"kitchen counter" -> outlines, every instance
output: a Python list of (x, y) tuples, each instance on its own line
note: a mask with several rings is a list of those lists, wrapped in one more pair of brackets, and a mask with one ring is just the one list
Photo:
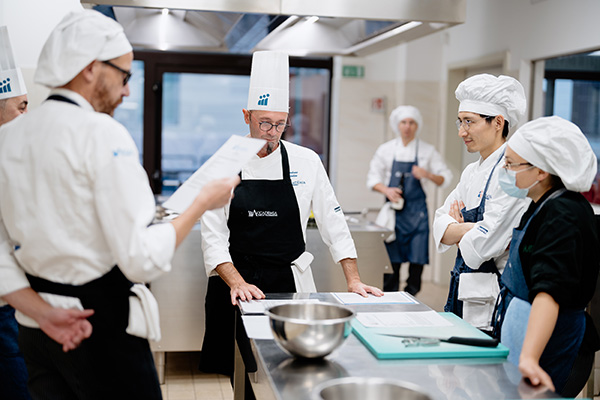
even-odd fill
[[(196, 224), (194, 228), (176, 251), (172, 263), (172, 271), (152, 282), (150, 288), (157, 300), (159, 308), (162, 339), (157, 342), (151, 342), (151, 348), (154, 353), (160, 381), (164, 383), (164, 352), (200, 351), (204, 334), (204, 303), (208, 279), (206, 275), (201, 246), (200, 224)], [(361, 278), (367, 284), (382, 287), (383, 271), (389, 267), (389, 259), (383, 243), (383, 237), (390, 232), (371, 223), (354, 216), (347, 217), (350, 230), (355, 242), (359, 258), (358, 262)], [(307, 251), (311, 252), (315, 258), (312, 264), (313, 273), (318, 291), (329, 292), (346, 291), (347, 287), (341, 266), (333, 262), (329, 250), (322, 240), (317, 228), (307, 228)]]
[[(341, 346), (328, 356), (321, 360), (299, 360), (288, 355), (277, 346), (274, 340), (249, 340), (255, 363), (256, 371), (248, 374), (256, 398), (260, 400), (309, 399), (315, 386), (327, 380), (344, 377), (381, 377), (410, 382), (421, 387), (435, 400), (450, 399), (489, 399), (560, 398), (556, 393), (545, 391), (536, 394), (537, 390), (521, 381), (521, 376), (516, 366), (501, 358), (432, 359), (392, 360), (378, 360), (352, 333)], [(372, 305), (348, 306), (356, 311), (420, 311), (429, 309), (425, 304), (370, 306)], [(244, 391), (240, 388), (241, 377), (245, 372), (245, 365), (239, 351), (237, 349), (234, 400), (244, 399)], [(330, 293), (315, 293), (308, 296), (325, 301), (335, 301)], [(292, 298), (293, 294), (270, 296), (271, 298)]]

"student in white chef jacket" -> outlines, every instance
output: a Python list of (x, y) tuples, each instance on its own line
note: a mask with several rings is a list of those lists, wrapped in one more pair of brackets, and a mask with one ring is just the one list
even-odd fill
[(371, 161), (367, 179), (367, 188), (384, 194), (386, 201), (375, 222), (394, 231), (394, 235), (386, 240), (386, 248), (392, 264), (393, 274), (384, 274), (384, 291), (399, 291), (400, 268), (402, 263), (409, 262), (409, 275), (403, 290), (413, 295), (417, 294), (421, 287), (421, 277), (424, 265), (429, 263), (429, 221), (426, 201), (427, 181), (441, 187), (448, 186), (453, 176), (440, 155), (433, 146), (416, 137), (423, 126), (422, 116), (418, 109), (412, 106), (399, 106), (391, 114), (389, 120), (390, 126), (397, 138), (380, 145)]
[(181, 217), (169, 223), (151, 225), (155, 214), (154, 198), (134, 143), (126, 129), (111, 117), (115, 109), (129, 92), (128, 80), (134, 54), (120, 24), (94, 10), (67, 14), (50, 35), (41, 52), (35, 77), (36, 82), (52, 88), (49, 98), (38, 108), (0, 128), (0, 296), (16, 309), (19, 325), (19, 341), (29, 372), (28, 388), (34, 399), (67, 399), (162, 399), (161, 390), (147, 339), (160, 339), (157, 304), (145, 285), (131, 283), (149, 281), (169, 271), (175, 247), (182, 241), (205, 210), (226, 204), (239, 178), (235, 177), (208, 184)]
[(241, 170), (242, 181), (235, 191), (231, 203), (223, 208), (204, 214), (201, 224), (204, 260), (209, 279), (205, 305), (206, 315), (206, 330), (202, 350), (201, 369), (206, 372), (214, 372), (231, 375), (233, 371), (234, 329), (234, 307), (238, 300), (264, 299), (264, 293), (287, 292), (316, 292), (310, 268), (312, 254), (305, 252), (306, 230), (311, 208), (323, 239), (329, 247), (334, 260), (341, 263), (348, 285), (348, 290), (365, 296), (369, 293), (383, 295), (380, 289), (363, 284), (360, 279), (356, 263), (357, 253), (343, 213), (318, 155), (311, 150), (279, 139), (287, 126), (289, 103), (289, 70), (287, 53), (265, 51), (253, 53), (248, 109), (243, 110), (244, 119), (250, 130), (250, 136), (267, 140), (265, 147)]
[(459, 134), (469, 152), (479, 152), (479, 160), (468, 165), (463, 172), (458, 185), (446, 199), (444, 205), (437, 210), (433, 224), (433, 235), (438, 252), (444, 252), (456, 245), (458, 249), (455, 264), (452, 271), (448, 298), (444, 310), (454, 313), (480, 329), (490, 330), (493, 310), (499, 290), (498, 279), (504, 268), (508, 255), (508, 248), (513, 230), (528, 205), (528, 201), (509, 196), (499, 187), (498, 176), (503, 160), (509, 128), (517, 126), (525, 114), (526, 102), (523, 86), (512, 77), (481, 74), (466, 79), (458, 86), (455, 93), (460, 103), (457, 122)]
[[(27, 381), (28, 375), (24, 359), (18, 345), (18, 324), (14, 318), (15, 310), (0, 298), (0, 399), (26, 400), (31, 398), (27, 389)], [(3, 26), (0, 30), (0, 43), (5, 44), (0, 51), (0, 127), (27, 112), (28, 102), (27, 93), (21, 71), (15, 64), (7, 27)]]

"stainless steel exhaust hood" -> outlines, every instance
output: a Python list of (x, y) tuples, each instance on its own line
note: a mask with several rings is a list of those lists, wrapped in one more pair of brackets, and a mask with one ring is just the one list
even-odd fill
[(298, 56), (366, 55), (397, 45), (464, 22), (467, 0), (249, 0), (80, 0), (87, 6), (111, 6), (117, 20), (122, 24), (129, 39), (136, 48), (182, 51), (249, 53), (256, 50), (281, 50)]

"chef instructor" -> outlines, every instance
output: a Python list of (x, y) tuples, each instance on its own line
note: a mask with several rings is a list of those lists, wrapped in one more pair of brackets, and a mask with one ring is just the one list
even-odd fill
[(429, 223), (425, 189), (422, 185), (428, 180), (441, 187), (448, 186), (453, 176), (440, 155), (433, 146), (416, 137), (423, 126), (423, 117), (416, 107), (405, 105), (396, 108), (391, 114), (389, 120), (390, 127), (397, 137), (379, 146), (371, 161), (367, 181), (367, 188), (384, 194), (386, 201), (377, 218), (377, 223), (394, 230), (394, 235), (386, 240), (386, 248), (392, 264), (393, 274), (384, 274), (384, 291), (399, 291), (400, 263), (409, 262), (409, 273), (404, 291), (416, 296), (421, 287), (421, 277), (424, 265), (429, 263)]
[[(29, 373), (28, 389), (34, 399), (109, 399), (117, 397), (131, 399), (161, 399), (162, 395), (148, 339), (159, 340), (158, 306), (145, 285), (131, 282), (148, 282), (170, 271), (173, 253), (205, 210), (224, 205), (230, 199), (233, 188), (239, 180), (235, 177), (207, 184), (188, 209), (170, 223), (153, 224), (156, 206), (146, 173), (140, 164), (137, 148), (126, 128), (112, 118), (114, 110), (129, 93), (128, 81), (133, 57), (132, 49), (119, 23), (95, 11), (85, 10), (67, 14), (51, 33), (42, 49), (34, 79), (52, 90), (41, 106), (0, 128), (0, 296), (16, 309), (19, 325), (19, 342)], [(63, 344), (61, 325), (72, 339)], [(62, 317), (62, 324), (49, 324), (56, 314)], [(67, 329), (75, 325), (75, 333)]]
[(231, 375), (233, 371), (234, 329), (234, 307), (239, 299), (244, 300), (265, 298), (264, 293), (289, 292), (316, 292), (310, 268), (311, 255), (305, 251), (307, 221), (312, 210), (322, 238), (329, 248), (335, 262), (341, 263), (349, 291), (365, 296), (369, 293), (379, 296), (383, 294), (380, 289), (366, 285), (360, 279), (356, 261), (357, 253), (343, 214), (320, 158), (311, 150), (280, 139), (287, 125), (289, 106), (289, 68), (287, 53), (263, 51), (253, 54), (247, 110), (242, 110), (245, 123), (249, 125), (250, 136), (269, 141), (241, 171), (241, 184), (236, 188), (232, 202), (224, 207), (205, 214), (202, 219), (202, 244), (205, 266), (210, 277), (206, 297), (206, 331), (202, 349), (201, 370)]

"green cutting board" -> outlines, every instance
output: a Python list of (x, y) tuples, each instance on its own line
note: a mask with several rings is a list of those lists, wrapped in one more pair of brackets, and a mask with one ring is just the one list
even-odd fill
[(509, 349), (500, 343), (496, 348), (470, 346), (458, 344), (441, 342), (435, 345), (428, 345), (408, 346), (403, 343), (403, 338), (381, 335), (377, 333), (388, 333), (447, 338), (451, 336), (457, 336), (479, 338), (490, 338), (485, 334), (452, 313), (441, 313), (439, 314), (453, 324), (450, 326), (439, 327), (384, 328), (367, 328), (356, 319), (352, 321), (353, 332), (366, 347), (379, 359), (414, 359), (437, 358), (458, 358), (507, 357)]

